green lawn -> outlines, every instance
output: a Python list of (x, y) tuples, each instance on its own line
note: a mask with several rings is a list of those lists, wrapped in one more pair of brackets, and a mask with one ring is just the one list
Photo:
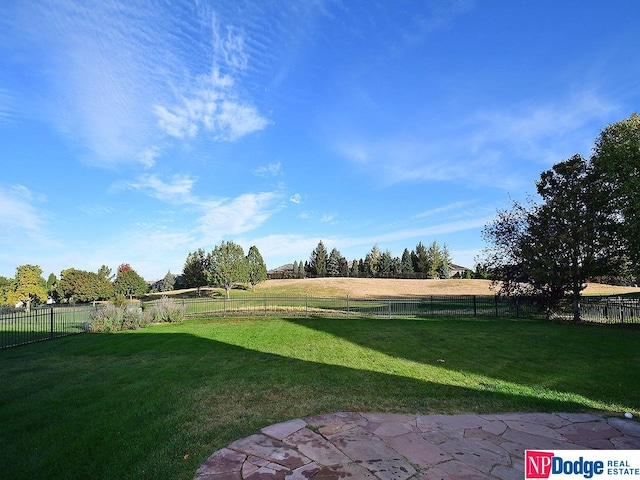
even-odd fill
[(433, 413), (544, 411), (640, 412), (637, 367), (640, 363), (640, 329), (583, 325), (564, 325), (532, 320), (458, 319), (337, 319), (195, 319), (116, 334), (86, 334), (0, 351), (0, 461), (3, 478), (117, 478), (190, 479), (202, 461), (217, 449), (264, 426), (291, 418), (339, 410)]

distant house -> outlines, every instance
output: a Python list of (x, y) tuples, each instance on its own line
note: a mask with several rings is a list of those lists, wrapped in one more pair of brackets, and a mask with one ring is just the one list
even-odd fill
[(289, 263), (268, 271), (267, 274), (268, 279), (287, 279), (294, 278), (293, 264)]
[(474, 272), (470, 269), (466, 267), (454, 264), (451, 264), (450, 273), (450, 278), (464, 278), (467, 271), (468, 272), (472, 273)]

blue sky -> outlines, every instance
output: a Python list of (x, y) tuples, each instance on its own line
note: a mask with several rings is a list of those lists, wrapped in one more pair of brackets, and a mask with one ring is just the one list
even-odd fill
[(637, 111), (640, 104), (639, 8), (636, 1), (510, 1), (202, 0), (148, 1), (4, 0), (0, 5), (0, 275), (12, 277), (18, 264), (38, 264), (46, 275), (71, 267), (95, 271), (104, 263), (114, 269), (126, 262), (148, 280), (181, 271), (187, 253), (201, 247), (208, 251), (223, 240), (234, 240), (246, 249), (256, 244), (270, 269), (295, 260), (307, 260), (320, 239), (350, 260), (364, 257), (374, 244), (397, 255), (420, 242), (448, 244), (455, 263), (471, 267), (483, 245), (481, 230), (510, 199), (521, 199), (535, 191), (534, 182), (542, 171), (578, 152), (588, 156), (600, 129)]

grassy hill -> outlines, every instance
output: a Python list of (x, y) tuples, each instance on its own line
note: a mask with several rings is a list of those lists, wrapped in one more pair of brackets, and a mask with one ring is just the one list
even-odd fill
[[(256, 286), (255, 291), (239, 289), (234, 289), (231, 295), (248, 295), (252, 294), (274, 296), (278, 295), (287, 296), (310, 295), (308, 296), (342, 297), (346, 296), (370, 298), (403, 297), (422, 297), (432, 295), (492, 295), (496, 293), (491, 287), (491, 281), (487, 280), (454, 279), (444, 280), (383, 279), (371, 278), (309, 278), (306, 279), (269, 280)], [(584, 295), (612, 295), (633, 294), (640, 295), (640, 288), (615, 286), (592, 283), (584, 291)], [(184, 297), (196, 296), (195, 288), (164, 293)], [(225, 294), (223, 289), (207, 288), (201, 290), (204, 295), (216, 296)]]

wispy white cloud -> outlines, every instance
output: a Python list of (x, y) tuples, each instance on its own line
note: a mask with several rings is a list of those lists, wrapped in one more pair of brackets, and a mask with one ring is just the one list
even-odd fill
[(251, 62), (241, 30), (218, 22), (214, 12), (185, 4), (162, 5), (146, 0), (134, 3), (111, 0), (88, 5), (72, 0), (62, 0), (53, 5), (42, 0), (27, 0), (13, 5), (3, 20), (6, 34), (18, 39), (9, 61), (24, 62), (25, 57), (38, 75), (38, 88), (27, 93), (0, 91), (0, 122), (10, 114), (9, 99), (26, 115), (50, 123), (73, 142), (87, 148), (87, 161), (104, 166), (119, 164), (137, 164), (148, 169), (163, 155), (165, 142), (185, 140), (201, 135), (220, 142), (233, 141), (267, 126), (268, 122), (252, 103), (238, 73)]
[(199, 230), (208, 243), (214, 243), (228, 235), (238, 235), (255, 229), (259, 227), (280, 208), (277, 204), (280, 198), (279, 194), (272, 192), (265, 192), (261, 193), (248, 193), (229, 200), (199, 202), (204, 214), (198, 218)]
[(110, 190), (112, 193), (117, 191), (126, 189), (139, 190), (154, 198), (171, 203), (194, 203), (195, 199), (191, 195), (192, 188), (197, 179), (186, 175), (178, 174), (171, 176), (169, 180), (165, 180), (155, 174), (142, 174), (134, 180), (121, 182), (114, 185)]
[(97, 204), (90, 204), (88, 205), (80, 205), (77, 207), (79, 211), (89, 216), (94, 217), (99, 217), (103, 216), (108, 215), (115, 212), (114, 208), (103, 205)]
[(302, 200), (302, 197), (300, 193), (296, 193), (290, 197), (289, 201), (295, 204), (300, 204)]
[(270, 163), (259, 167), (254, 170), (253, 173), (258, 176), (265, 177), (276, 176), (281, 174), (281, 162)]
[(0, 87), (0, 123), (7, 122), (12, 118), (13, 118), (15, 114), (13, 105), (14, 101), (9, 90)]
[[(440, 125), (428, 134), (421, 132), (397, 134), (392, 133), (385, 137), (368, 138), (357, 135), (345, 140), (342, 133), (338, 133), (335, 147), (342, 155), (363, 168), (380, 176), (382, 182), (391, 184), (406, 182), (466, 182), (478, 186), (490, 186), (510, 189), (530, 184), (531, 176), (525, 165), (532, 164), (535, 171), (566, 158), (575, 153), (588, 154), (594, 137), (593, 124), (601, 121), (617, 109), (616, 105), (589, 90), (552, 103), (510, 106), (503, 109), (477, 110), (454, 125)], [(575, 152), (576, 145), (582, 146), (586, 152)]]
[(18, 238), (23, 244), (33, 242), (43, 245), (54, 243), (49, 237), (47, 231), (47, 218), (45, 213), (35, 205), (46, 200), (43, 196), (35, 194), (22, 185), (13, 185), (8, 188), (0, 186), (0, 224), (2, 228), (0, 232), (0, 243), (12, 243)]
[(425, 211), (415, 215), (412, 219), (419, 219), (441, 214), (461, 209), (461, 208), (466, 207), (474, 203), (474, 201), (471, 200), (467, 201), (463, 201), (455, 202), (439, 207)]

